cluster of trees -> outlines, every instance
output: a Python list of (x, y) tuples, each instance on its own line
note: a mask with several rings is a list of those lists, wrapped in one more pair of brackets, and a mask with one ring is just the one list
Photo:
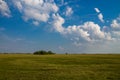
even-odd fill
[(37, 55), (47, 55), (56, 54), (51, 51), (47, 51), (41, 50), (39, 51), (37, 51), (32, 54)]

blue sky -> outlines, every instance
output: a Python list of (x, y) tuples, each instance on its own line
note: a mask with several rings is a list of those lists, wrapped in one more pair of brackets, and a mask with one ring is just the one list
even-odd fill
[(120, 51), (120, 42), (119, 44), (120, 38), (120, 4), (119, 6), (120, 0), (104, 0), (106, 1), (98, 0), (0, 0), (0, 52), (33, 52), (39, 50), (50, 50), (57, 53), (66, 53), (64, 52), (73, 53), (119, 53)]

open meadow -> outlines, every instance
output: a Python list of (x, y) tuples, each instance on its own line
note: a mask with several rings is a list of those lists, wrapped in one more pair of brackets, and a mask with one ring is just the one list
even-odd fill
[(60, 54), (52, 55), (41, 55), (23, 54), (0, 54), (0, 80), (120, 80), (120, 55), (118, 54), (80, 54), (71, 54), (67, 55), (63, 54), (59, 55)]

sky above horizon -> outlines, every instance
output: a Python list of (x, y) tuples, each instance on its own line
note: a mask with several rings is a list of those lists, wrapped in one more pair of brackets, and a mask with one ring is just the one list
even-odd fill
[(65, 52), (72, 53), (120, 53), (120, 4), (120, 0), (104, 0), (106, 1), (98, 0), (0, 0), (0, 52), (33, 52), (39, 50), (46, 50), (46, 51), (50, 50), (57, 53), (67, 53)]

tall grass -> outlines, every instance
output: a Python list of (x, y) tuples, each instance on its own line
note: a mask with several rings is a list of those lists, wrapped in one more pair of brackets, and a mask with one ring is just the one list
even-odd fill
[(75, 55), (41, 55), (23, 54), (1, 54), (0, 57), (0, 80), (120, 80), (120, 55), (118, 54), (114, 55), (110, 54), (105, 54), (99, 55), (95, 54), (87, 55), (89, 54)]

